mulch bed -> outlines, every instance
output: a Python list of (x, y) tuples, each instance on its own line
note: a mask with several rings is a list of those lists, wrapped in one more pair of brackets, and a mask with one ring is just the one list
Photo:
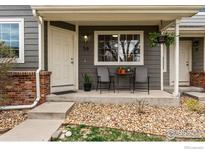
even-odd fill
[(10, 110), (6, 111), (0, 111), (0, 134), (2, 134), (7, 131), (11, 129), (22, 122), (27, 119), (27, 114), (28, 110)]
[(176, 131), (190, 132), (194, 132), (194, 134), (197, 130), (200, 134), (199, 138), (205, 137), (205, 113), (201, 114), (195, 112), (189, 111), (182, 106), (180, 107), (160, 107), (145, 105), (143, 111), (145, 112), (140, 114), (138, 111), (140, 105), (136, 104), (105, 104), (83, 103), (76, 103), (68, 115), (64, 123), (67, 124), (82, 124), (91, 126), (115, 128), (129, 131), (133, 131), (145, 133), (152, 134), (167, 136), (167, 133), (173, 130)]

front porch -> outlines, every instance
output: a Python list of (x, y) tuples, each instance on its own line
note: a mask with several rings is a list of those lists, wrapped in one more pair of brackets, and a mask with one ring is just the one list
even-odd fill
[[(197, 12), (196, 8), (188, 8), (189, 11), (181, 12), (181, 8), (168, 7), (161, 10), (157, 10), (158, 8), (153, 7), (138, 8), (137, 6), (123, 9), (119, 7), (113, 8), (111, 7), (94, 9), (91, 7), (76, 8), (67, 6), (54, 8), (50, 7), (43, 7), (33, 6), (33, 11), (45, 21), (41, 23), (42, 32), (41, 36), (45, 37), (45, 48), (42, 54), (42, 69), (52, 72), (50, 85), (52, 94), (47, 97), (47, 101), (69, 101), (82, 102), (109, 103), (135, 103), (137, 99), (142, 99), (147, 103), (154, 105), (164, 104), (165, 105), (178, 105), (179, 101), (178, 97), (180, 96), (179, 92), (181, 64), (180, 57), (180, 44), (181, 40), (180, 30), (180, 19), (183, 17), (188, 17), (193, 15)], [(102, 66), (108, 68), (111, 73), (115, 73), (119, 67), (127, 67), (131, 70), (142, 66), (147, 68), (150, 79), (150, 87), (151, 91), (149, 96), (146, 92), (137, 92), (134, 94), (127, 91), (120, 91), (120, 93), (114, 93), (106, 90), (101, 94), (95, 91), (87, 92), (82, 91), (84, 83), (83, 76), (86, 72), (91, 77), (93, 90), (95, 89), (97, 81), (96, 68)], [(169, 26), (176, 35), (175, 48), (172, 49), (173, 57), (166, 53), (163, 45), (151, 48), (148, 41), (149, 32), (168, 32)], [(170, 80), (173, 87), (172, 94), (164, 91), (164, 86), (168, 85)], [(187, 71), (186, 66), (192, 65), (187, 63), (185, 58), (183, 65)], [(126, 87), (128, 82), (123, 80), (122, 87)], [(62, 95), (54, 94), (57, 92), (64, 92)], [(66, 93), (65, 92), (69, 90), (78, 91)], [(137, 9), (142, 9), (139, 13)], [(201, 43), (204, 40), (200, 38)], [(142, 84), (142, 88), (146, 87)]]
[(147, 92), (140, 91), (136, 91), (134, 94), (129, 91), (122, 91), (114, 93), (113, 91), (109, 91), (105, 90), (100, 94), (100, 92), (98, 91), (93, 90), (89, 92), (85, 92), (81, 90), (80, 90), (76, 92), (67, 92), (61, 93), (51, 94), (47, 96), (47, 101), (50, 102), (54, 101), (59, 102), (78, 102), (83, 103), (87, 102), (92, 103), (116, 103), (120, 104), (129, 103), (137, 103), (140, 101), (145, 102), (143, 103), (152, 105), (161, 106), (178, 106), (179, 104), (179, 98), (174, 97), (173, 95), (167, 92), (158, 90), (151, 90), (149, 95), (148, 96)]

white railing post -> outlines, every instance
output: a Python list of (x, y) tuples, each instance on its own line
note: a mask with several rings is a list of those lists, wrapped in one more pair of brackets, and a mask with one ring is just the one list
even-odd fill
[(175, 25), (175, 33), (176, 37), (175, 44), (175, 75), (174, 86), (174, 90), (173, 94), (178, 97), (179, 95), (179, 28), (180, 20), (176, 20)]

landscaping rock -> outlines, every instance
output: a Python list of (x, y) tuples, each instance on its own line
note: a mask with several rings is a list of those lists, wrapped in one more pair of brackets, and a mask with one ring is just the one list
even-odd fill
[(186, 131), (197, 131), (205, 134), (205, 115), (197, 113), (198, 112), (189, 111), (182, 107), (157, 107), (145, 105), (144, 109), (144, 113), (138, 113), (138, 104), (105, 104), (83, 103), (76, 103), (68, 115), (65, 121), (66, 124), (83, 124), (92, 126), (103, 127), (108, 127), (120, 129), (124, 130), (141, 132), (146, 133), (160, 135), (167, 135), (167, 130), (173, 130), (178, 131), (183, 130), (186, 134)]
[(14, 127), (22, 122), (27, 119), (27, 114), (28, 110), (8, 110), (6, 111), (0, 111), (0, 130), (12, 129)]
[(71, 131), (67, 131), (65, 134), (66, 137), (70, 137), (72, 134), (72, 132)]

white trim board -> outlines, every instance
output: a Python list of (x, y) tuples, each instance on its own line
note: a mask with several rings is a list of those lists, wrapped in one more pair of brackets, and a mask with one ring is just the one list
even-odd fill
[(74, 36), (75, 34), (74, 43), (74, 63), (75, 67), (74, 65), (75, 77), (75, 89), (78, 90), (79, 88), (79, 73), (78, 75), (79, 71), (79, 26), (77, 23), (75, 27), (76, 30)]

